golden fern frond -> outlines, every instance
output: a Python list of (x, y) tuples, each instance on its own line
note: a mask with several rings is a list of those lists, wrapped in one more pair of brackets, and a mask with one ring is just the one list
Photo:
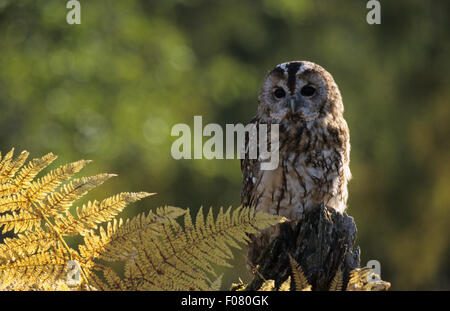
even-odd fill
[(219, 291), (221, 287), (222, 283), (222, 279), (223, 275), (222, 274), (217, 278), (216, 279), (213, 283), (212, 282), (208, 289), (208, 291)]
[[(86, 194), (91, 190), (98, 186), (111, 177), (116, 175), (110, 174), (101, 174), (74, 180), (67, 185), (63, 185), (59, 191), (51, 193), (45, 197), (42, 201), (22, 194), (14, 195), (0, 199), (0, 211), (4, 212), (6, 208), (13, 212), (0, 216), (0, 227), (3, 226), (3, 233), (13, 230), (16, 233), (37, 228), (46, 217), (63, 217), (64, 213), (72, 206), (73, 202)], [(42, 196), (41, 192), (34, 188), (34, 195)], [(127, 203), (121, 205), (122, 209)], [(19, 212), (14, 211), (20, 208)]]
[[(289, 291), (291, 290), (291, 276), (289, 276), (286, 281), (283, 282), (278, 289), (278, 290), (277, 289), (275, 285), (275, 280), (265, 280), (261, 286), (258, 290), (259, 291)], [(241, 290), (245, 289), (245, 288), (247, 285), (245, 283), (245, 287)]]
[(59, 215), (60, 217), (72, 206), (73, 202), (86, 194), (91, 190), (104, 183), (104, 182), (112, 177), (117, 176), (114, 174), (99, 174), (97, 175), (88, 177), (84, 177), (79, 179), (75, 179), (68, 184), (67, 185), (63, 185), (59, 191), (50, 194), (43, 200), (42, 205), (44, 208), (44, 212), (46, 216), (53, 217)]
[(291, 276), (289, 276), (287, 280), (283, 282), (280, 286), (279, 291), (290, 291), (291, 287)]
[[(126, 265), (124, 282), (129, 290), (208, 290), (214, 282), (209, 279), (209, 275), (216, 276), (212, 264), (229, 266), (227, 260), (233, 257), (228, 247), (248, 241), (247, 233), (258, 233), (257, 229), (262, 229), (280, 222), (281, 217), (254, 211), (248, 208), (239, 208), (233, 211), (229, 208), (226, 212), (220, 211), (215, 222), (211, 209), (206, 217), (206, 222), (201, 208), (197, 214), (194, 226), (189, 211), (185, 214), (184, 228), (171, 217), (165, 222), (159, 223), (158, 235), (143, 231), (137, 231), (132, 238), (134, 250), (132, 256), (128, 256), (128, 261)], [(104, 250), (109, 247), (103, 243), (109, 238), (108, 230), (115, 231), (112, 229), (100, 230), (100, 236), (96, 235), (87, 236), (86, 247), (98, 247)], [(108, 259), (124, 257), (116, 254)], [(126, 223), (120, 227), (127, 227)], [(92, 250), (84, 252), (90, 254)]]
[[(201, 208), (198, 212), (194, 223), (189, 212), (173, 207), (160, 208), (146, 215), (142, 214), (130, 220), (123, 221), (114, 219), (127, 205), (150, 195), (145, 192), (121, 193), (101, 201), (88, 202), (72, 214), (70, 207), (81, 197), (114, 175), (110, 174), (100, 174), (95, 176), (70, 179), (91, 161), (83, 160), (61, 166), (36, 180), (37, 175), (57, 158), (51, 153), (26, 163), (28, 152), (24, 152), (14, 159), (12, 150), (0, 160), (0, 226), (4, 232), (13, 231), (14, 236), (6, 238), (0, 245), (0, 288), (9, 290), (24, 289), (42, 290), (69, 289), (157, 290), (162, 289), (211, 290), (220, 288), (221, 276), (217, 277), (213, 268), (214, 264), (229, 266), (228, 260), (233, 257), (231, 249), (249, 241), (248, 234), (256, 234), (260, 230), (280, 222), (282, 218), (245, 208), (220, 210), (215, 220), (211, 208), (205, 217)], [(101, 262), (105, 261), (125, 261), (123, 278)], [(65, 236), (84, 235), (84, 244), (78, 245), (78, 250), (70, 247), (65, 240)], [(78, 269), (75, 281), (69, 275), (73, 268)], [(177, 222), (175, 218), (184, 215), (184, 227)], [(105, 227), (97, 225), (107, 222)]]
[(243, 291), (247, 288), (248, 284), (244, 283), (240, 277), (238, 283), (232, 283), (231, 288), (230, 286), (230, 291)]
[(2, 183), (15, 175), (15, 174), (23, 165), (27, 158), (28, 158), (29, 154), (27, 151), (23, 151), (16, 160), (12, 160), (14, 149), (12, 149), (5, 157), (1, 162), (0, 165), (0, 183)]
[[(349, 279), (346, 290), (349, 291), (387, 291), (390, 287), (390, 283), (382, 280), (378, 275), (373, 272), (371, 268), (363, 267), (365, 268), (356, 268), (349, 273)], [(308, 280), (306, 278), (300, 265), (290, 256), (292, 275), (294, 279), (295, 289), (303, 291), (312, 291), (312, 286), (308, 284)], [(341, 267), (339, 267), (329, 286), (329, 291), (342, 291), (343, 285), (343, 272)], [(266, 280), (257, 291), (276, 291), (275, 281), (273, 280)], [(289, 276), (287, 280), (282, 283), (278, 289), (278, 291), (291, 291), (291, 277)], [(248, 286), (241, 281), (239, 282), (241, 283), (233, 284), (232, 290), (244, 290)]]
[(10, 183), (14, 185), (19, 189), (25, 190), (30, 186), (32, 181), (38, 173), (49, 165), (55, 160), (56, 160), (57, 156), (51, 153), (49, 153), (40, 158), (36, 158), (30, 161), (26, 166), (22, 167), (15, 177), (10, 179)]
[[(3, 232), (13, 231), (16, 236), (5, 238), (0, 246), (0, 288), (7, 289), (38, 289), (42, 290), (67, 288), (65, 276), (67, 275), (66, 267), (68, 263), (74, 262), (78, 264), (83, 279), (78, 288), (82, 288), (87, 285), (87, 276), (91, 274), (88, 263), (82, 260), (77, 250), (69, 247), (64, 239), (66, 235), (83, 234), (96, 227), (99, 223), (109, 221), (119, 213), (126, 205), (149, 195), (145, 192), (133, 193), (122, 193), (99, 202), (95, 201), (78, 210), (75, 216), (71, 215), (69, 209), (75, 201), (114, 175), (110, 174), (101, 174), (94, 176), (70, 180), (73, 175), (92, 161), (82, 160), (64, 165), (35, 180), (36, 175), (55, 160), (56, 156), (50, 153), (41, 158), (34, 159), (24, 166), (29, 152), (24, 152), (14, 159), (12, 150), (0, 159), (0, 226)], [(87, 264), (83, 266), (78, 263)]]
[(268, 280), (264, 281), (260, 288), (259, 287), (258, 291), (275, 291), (275, 281), (273, 280)]
[(28, 231), (23, 234), (19, 234), (16, 238), (5, 238), (2, 245), (0, 243), (0, 262), (4, 261), (8, 261), (15, 260), (18, 258), (30, 255), (39, 252), (43, 252), (53, 246), (58, 239), (57, 235), (52, 232), (47, 232), (39, 230), (31, 232)]
[[(155, 213), (151, 211), (146, 215), (143, 213), (131, 219), (127, 219), (125, 223), (120, 218), (118, 221), (115, 219), (107, 224), (106, 231), (102, 226), (98, 235), (94, 234), (87, 234), (84, 239), (85, 244), (80, 246), (80, 255), (87, 261), (100, 257), (104, 260), (109, 261), (123, 261), (127, 260), (132, 252), (136, 250), (135, 244), (140, 234), (149, 235), (158, 235), (162, 233), (162, 223), (175, 219), (187, 212), (182, 209), (170, 206), (157, 208)], [(67, 230), (73, 230), (69, 226)]]
[(349, 280), (347, 286), (347, 290), (354, 290), (363, 288), (364, 284), (367, 282), (367, 278), (372, 269), (368, 268), (357, 268), (349, 272)]
[[(89, 282), (91, 285), (92, 283), (91, 288), (95, 288), (97, 290), (104, 291), (108, 291), (113, 290), (113, 286), (110, 285), (103, 279), (107, 279), (106, 278), (102, 278), (98, 276), (98, 275), (94, 273), (90, 273), (89, 276)], [(106, 266), (104, 269), (108, 269)]]
[(12, 148), (2, 159), (0, 153), (0, 180), (7, 179), (9, 176), (8, 171), (10, 170), (12, 158), (13, 158), (14, 150), (14, 148)]
[(0, 213), (11, 212), (20, 209), (29, 207), (30, 203), (27, 197), (20, 193), (16, 193), (17, 189), (16, 187), (10, 184), (2, 184), (0, 187), (1, 196), (0, 194)]
[(34, 211), (29, 211), (22, 209), (17, 212), (14, 212), (0, 216), (0, 227), (3, 227), (2, 233), (5, 233), (9, 231), (13, 231), (15, 233), (22, 232), (28, 230), (33, 230), (31, 229), (36, 228), (40, 225), (42, 218), (38, 215), (33, 212)]
[(300, 265), (293, 259), (291, 255), (289, 255), (291, 268), (295, 286), (295, 290), (298, 291), (311, 291), (311, 286), (308, 281)]
[(13, 289), (27, 290), (38, 287), (52, 286), (56, 280), (65, 278), (65, 267), (69, 258), (67, 254), (60, 245), (56, 250), (49, 252), (36, 254), (24, 257), (12, 262), (0, 266), (0, 273), (1, 277), (0, 285), (0, 289)]
[(339, 267), (338, 270), (332, 280), (329, 289), (329, 291), (340, 291), (342, 290), (343, 282), (343, 273), (341, 267)]
[(31, 200), (40, 199), (44, 199), (48, 194), (53, 192), (61, 183), (67, 180), (72, 176), (80, 171), (88, 164), (93, 161), (87, 160), (81, 160), (75, 162), (64, 165), (50, 172), (46, 175), (42, 177), (31, 183), (30, 187), (27, 190), (27, 197)]
[(347, 284), (347, 291), (385, 291), (389, 289), (391, 285), (390, 283), (382, 280), (378, 275), (373, 272), (371, 268), (364, 267), (362, 268), (357, 268), (351, 271), (349, 275), (349, 280)]
[(125, 206), (136, 201), (149, 196), (154, 195), (154, 193), (141, 192), (135, 193), (124, 192), (103, 200), (102, 202), (94, 201), (93, 203), (85, 205), (80, 209), (77, 210), (78, 223), (82, 223), (84, 227), (89, 229), (93, 229), (97, 228), (97, 224), (109, 221), (122, 211)]
[(112, 269), (108, 267), (104, 267), (103, 272), (103, 274), (106, 280), (108, 285), (105, 287), (109, 290), (123, 291), (126, 290), (126, 286), (124, 282), (121, 279)]

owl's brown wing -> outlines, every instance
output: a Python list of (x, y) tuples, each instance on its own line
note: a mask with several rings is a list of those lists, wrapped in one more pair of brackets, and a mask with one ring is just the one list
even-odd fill
[[(251, 134), (246, 134), (244, 141), (244, 156), (241, 160), (241, 167), (243, 182), (242, 181), (241, 200), (241, 204), (244, 206), (251, 206), (253, 202), (252, 196), (253, 198), (254, 189), (258, 181), (259, 177), (259, 169), (260, 164), (257, 158), (255, 159), (250, 159), (249, 154), (250, 149), (249, 142), (250, 140), (249, 135)], [(259, 119), (255, 116), (248, 124), (255, 124), (257, 129), (259, 124)], [(257, 156), (259, 154), (257, 149)]]

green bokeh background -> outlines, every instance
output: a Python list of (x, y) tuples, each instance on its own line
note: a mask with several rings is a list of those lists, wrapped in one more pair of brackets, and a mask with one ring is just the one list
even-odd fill
[[(380, 261), (382, 278), (391, 282), (393, 290), (450, 289), (450, 83), (450, 1), (382, 1), (382, 25), (367, 25), (366, 0), (328, 1), (296, 0), (226, 0), (145, 1), (81, 0), (81, 25), (67, 25), (65, 0), (0, 0), (0, 150), (4, 153), (14, 146), (17, 151), (27, 149), (35, 158), (51, 151), (60, 156), (58, 164), (85, 158), (95, 160), (83, 174), (110, 172), (120, 175), (91, 194), (90, 198), (100, 199), (121, 191), (150, 191), (159, 195), (130, 206), (121, 216), (127, 217), (166, 204), (197, 210), (199, 206), (212, 207), (239, 205), (241, 174), (238, 160), (174, 160), (170, 155), (172, 126), (178, 123), (193, 124), (193, 115), (202, 115), (204, 123), (246, 123), (255, 113), (259, 87), (266, 73), (276, 64), (291, 60), (308, 60), (318, 63), (332, 73), (343, 95), (346, 116), (351, 132), (351, 166), (352, 174), (348, 212), (356, 219), (362, 264), (373, 258)], [(249, 276), (244, 264), (244, 252), (236, 251), (235, 269), (219, 268), (224, 274), (224, 289), (240, 277), (247, 281)]]

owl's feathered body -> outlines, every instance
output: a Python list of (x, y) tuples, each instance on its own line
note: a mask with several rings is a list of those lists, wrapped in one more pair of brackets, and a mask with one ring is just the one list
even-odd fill
[[(243, 186), (241, 194), (241, 201), (244, 206), (251, 206), (268, 213), (281, 215), (295, 221), (302, 220), (304, 213), (322, 203), (340, 212), (344, 212), (348, 196), (347, 183), (351, 176), (349, 166), (350, 143), (348, 126), (343, 117), (343, 105), (340, 93), (331, 75), (315, 63), (304, 62), (290, 62), (276, 66), (269, 74), (261, 90), (258, 107), (258, 115), (249, 123), (260, 124), (279, 124), (279, 167), (274, 170), (260, 170), (260, 159), (250, 159), (246, 156), (241, 162), (243, 177)], [(251, 237), (252, 241), (248, 253), (248, 259), (251, 264), (260, 256), (260, 252), (278, 235), (278, 227), (263, 231), (260, 235)]]

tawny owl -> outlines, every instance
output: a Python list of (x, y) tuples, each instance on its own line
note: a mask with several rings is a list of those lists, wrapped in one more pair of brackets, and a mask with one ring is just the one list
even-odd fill
[[(342, 213), (345, 209), (348, 195), (347, 183), (351, 177), (349, 166), (350, 143), (348, 126), (343, 116), (344, 108), (339, 89), (331, 75), (319, 65), (305, 61), (295, 61), (277, 65), (268, 75), (260, 91), (257, 115), (250, 122), (257, 126), (261, 124), (279, 124), (279, 166), (274, 170), (261, 170), (261, 159), (249, 159), (248, 152), (240, 162), (243, 176), (243, 185), (241, 195), (242, 204), (273, 214), (278, 214), (295, 221), (301, 221), (305, 212), (322, 203)], [(263, 231), (261, 235), (251, 237), (252, 241), (248, 251), (248, 261), (251, 265), (259, 257), (261, 252), (279, 232), (278, 227)], [(245, 150), (249, 150), (247, 144)], [(249, 140), (247, 136), (246, 145)]]

